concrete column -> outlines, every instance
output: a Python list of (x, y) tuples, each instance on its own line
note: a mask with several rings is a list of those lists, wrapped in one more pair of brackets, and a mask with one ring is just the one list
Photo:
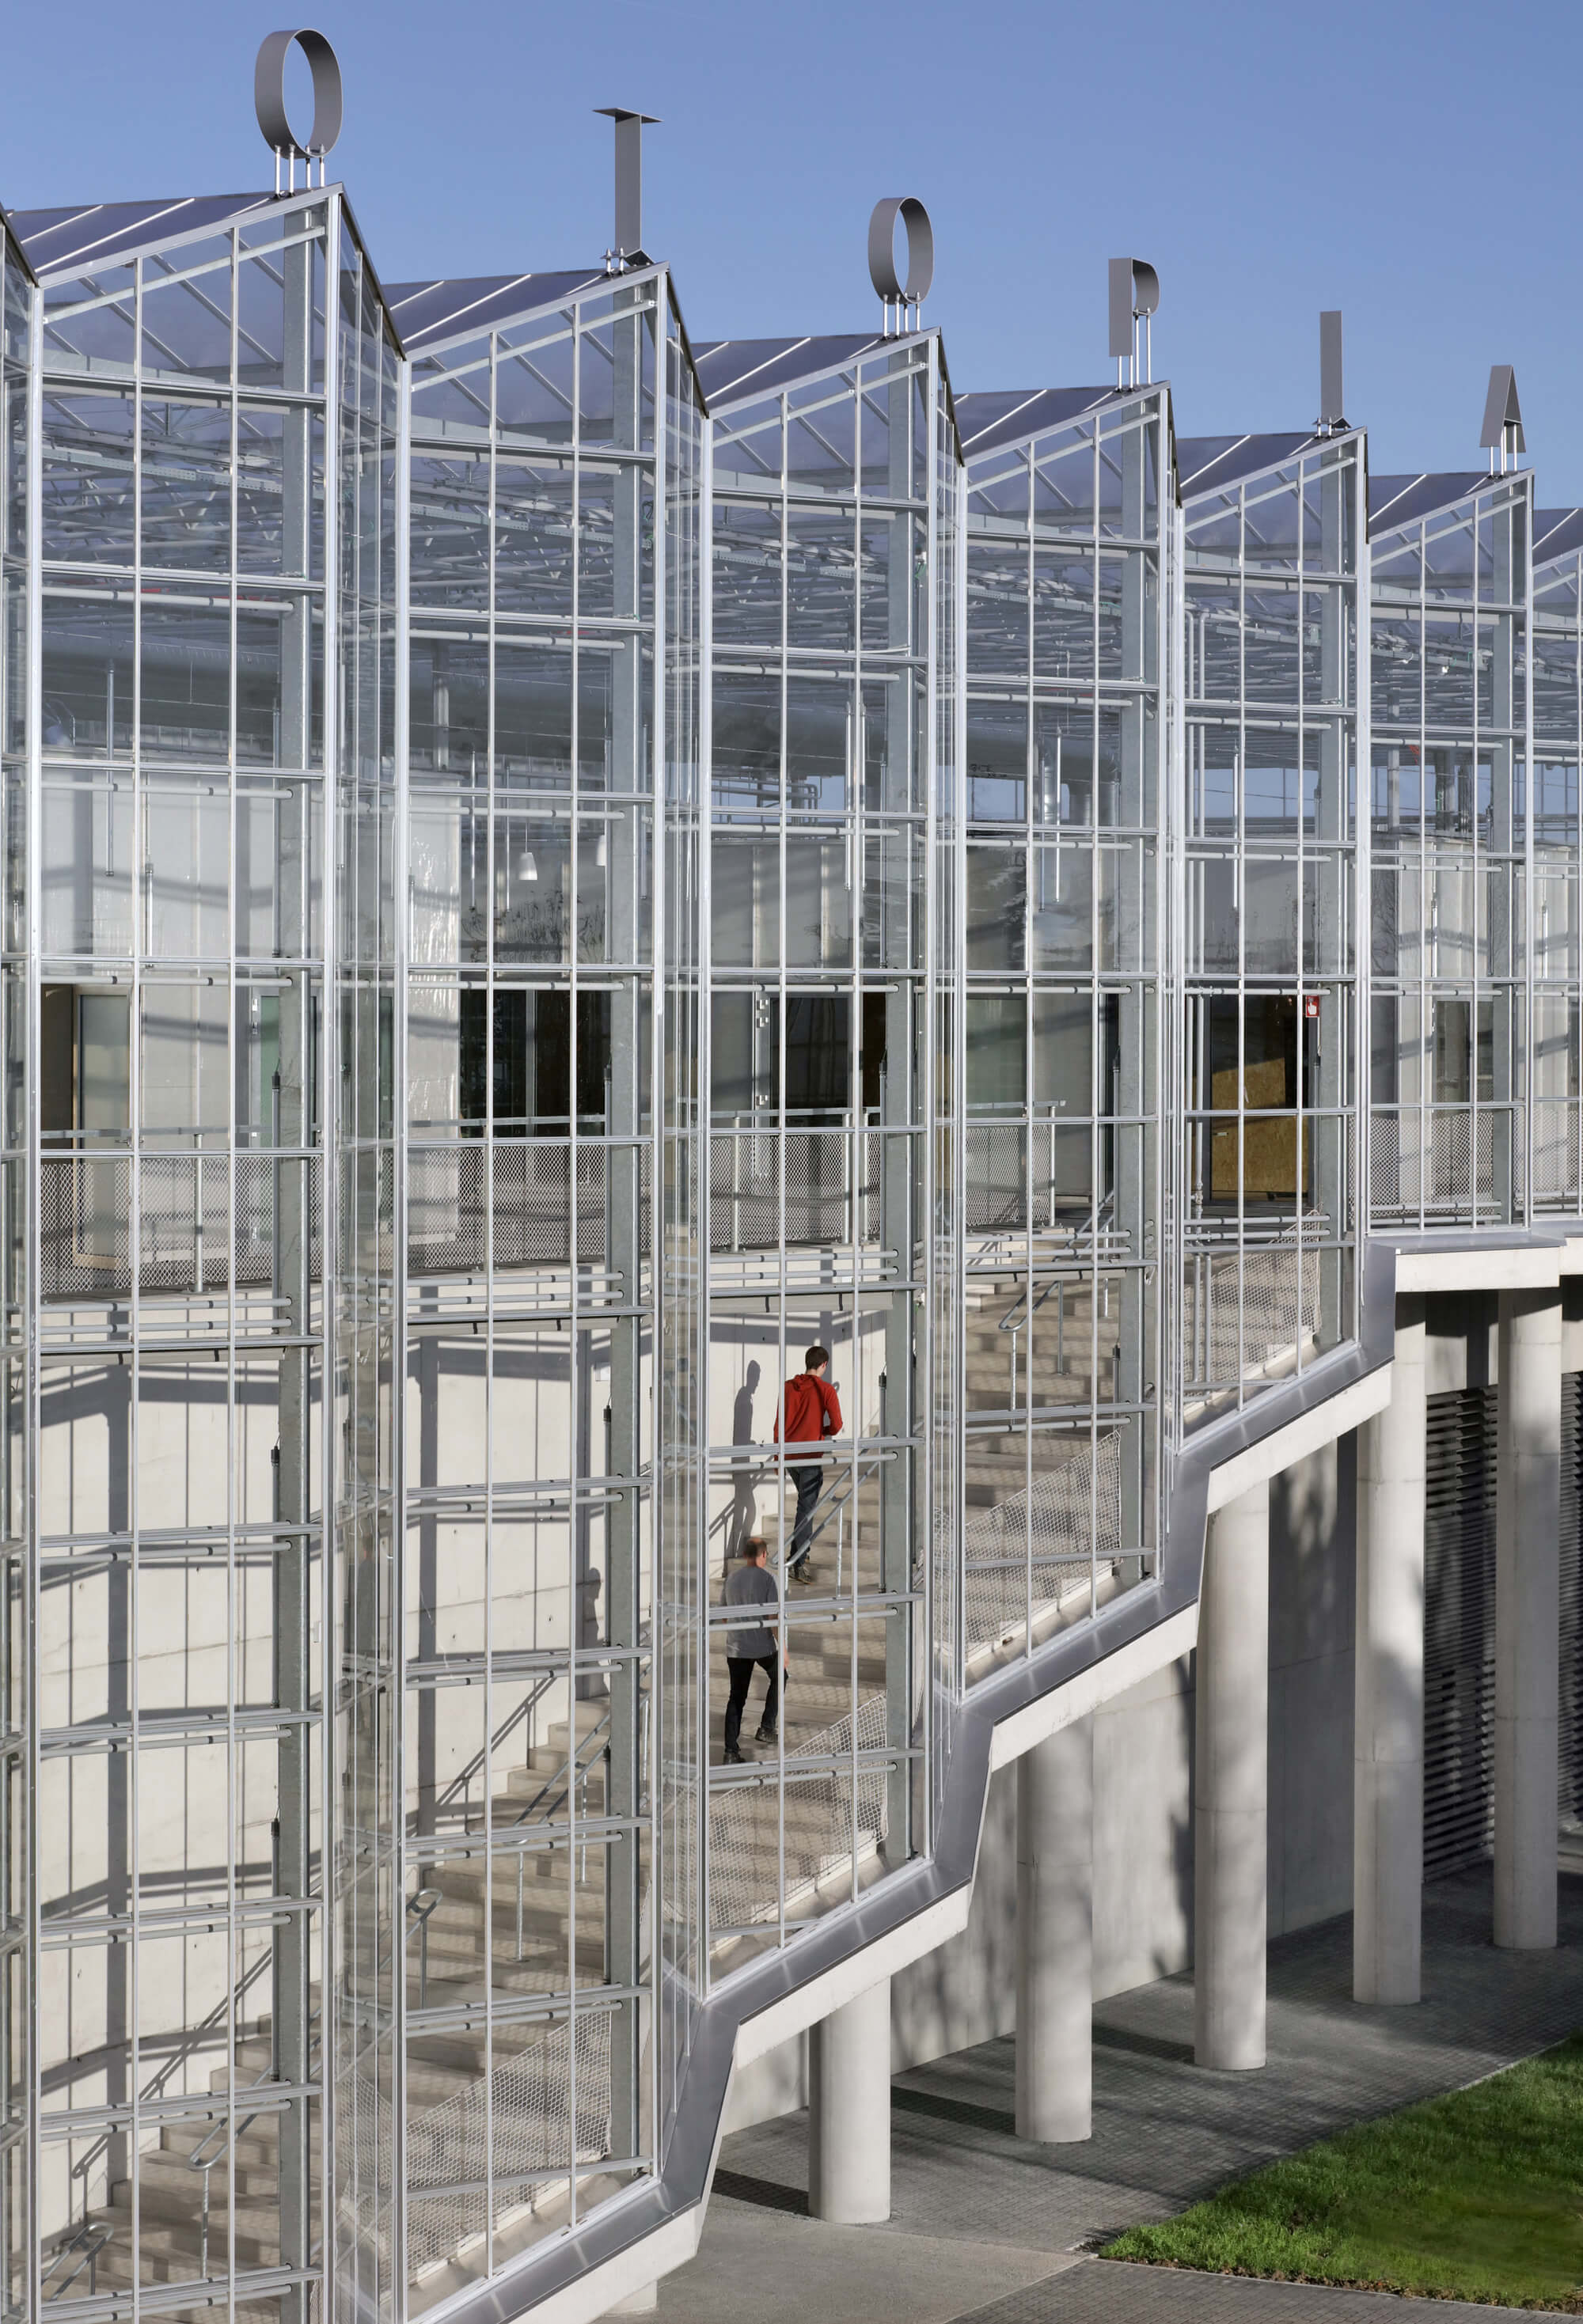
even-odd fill
[(1093, 1725), (1089, 1716), (1051, 1736), (1018, 1761), (1017, 1954), (1015, 2117), (1017, 2136), (1032, 2142), (1076, 2142), (1091, 2136), (1092, 2052)]
[(1426, 1508), (1426, 1310), (1423, 1299), (1402, 1297), (1397, 1303), (1391, 1404), (1358, 1429), (1355, 1663), (1354, 1997), (1362, 2004), (1412, 2004), (1421, 1998), (1423, 1777), (1424, 1537)]
[(812, 2216), (838, 2224), (878, 2224), (890, 2217), (891, 1984), (887, 1978), (833, 2013), (812, 2029), (810, 2041), (810, 2209)]
[(1494, 1768), (1495, 1941), (1499, 1946), (1525, 1949), (1553, 1947), (1557, 1941), (1557, 1866), (1560, 1593), (1559, 1572), (1561, 1306), (1557, 1290), (1502, 1292), (1499, 1303), (1499, 1406)]
[(1195, 1922), (1195, 2056), (1202, 2066), (1237, 2070), (1261, 2069), (1265, 2061), (1265, 1968), (1267, 1878), (1269, 1489), (1260, 1483), (1208, 1520), (1196, 1662), (1196, 1739), (1194, 1826)]

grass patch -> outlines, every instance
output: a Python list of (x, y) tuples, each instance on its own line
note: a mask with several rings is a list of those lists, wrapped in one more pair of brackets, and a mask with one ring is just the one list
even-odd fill
[(1583, 2034), (1471, 2088), (1358, 2126), (1237, 2181), (1176, 2218), (1127, 2231), (1104, 2247), (1104, 2256), (1249, 2275), (1291, 2278), (1583, 2314)]

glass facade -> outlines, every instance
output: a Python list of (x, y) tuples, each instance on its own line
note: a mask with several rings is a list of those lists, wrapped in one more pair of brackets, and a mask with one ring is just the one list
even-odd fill
[[(354, 374), (380, 323), (338, 197), (192, 206), (219, 214), (165, 237), (113, 212), (19, 220), (36, 272), (28, 384), (8, 382), (7, 457), (30, 435), (32, 567), (25, 608), (7, 594), (7, 650), (32, 628), (27, 729), (7, 725), (7, 809), (24, 843), (8, 927), (32, 1196), (21, 1295), (36, 1350), (28, 1443), (36, 1825), (29, 1896), (36, 2034), (24, 2067), (36, 2142), (35, 2239), (19, 2305), (173, 2312), (232, 2288), (262, 2313), (305, 2317), (323, 2301), (327, 1964), (337, 2061), (352, 2048), (362, 1835), (347, 1822), (329, 1875), (341, 1923), (327, 1918), (328, 1689), (348, 1737), (358, 1688), (334, 1637), (325, 1558), (350, 1563), (353, 1527), (391, 1500), (363, 1476), (364, 1359), (356, 1317), (324, 1298), (324, 1157), (333, 1014), (325, 991), (329, 901), (346, 876), (326, 841), (327, 758), (344, 765), (348, 729), (379, 763), (358, 606), (364, 489)], [(347, 1420), (346, 1450), (323, 1425), (329, 1367)], [(357, 820), (340, 784), (335, 856), (350, 847)], [(26, 330), (12, 304), (6, 363), (20, 357)]]
[[(405, 2273), (409, 2310), (429, 2307), (652, 2167), (667, 2061), (643, 2054), (658, 1965), (648, 1940), (656, 1618), (675, 1702), (688, 1703), (696, 1462), (690, 1460), (695, 1199), (688, 1164), (694, 1084), (688, 931), (697, 911), (699, 403), (665, 274), (411, 287), (391, 293), (410, 357), (405, 1035), (404, 1501), (402, 1640)], [(654, 1600), (655, 1445), (670, 1443), (668, 1564)], [(668, 1867), (695, 1808), (695, 1780), (664, 1798)], [(690, 1758), (684, 1729), (665, 1740), (667, 1768)]]
[(1180, 1085), (1182, 1104), (1180, 1416), (1187, 1429), (1235, 1409), (1357, 1333), (1357, 930), (1362, 918), (1356, 786), (1360, 719), (1366, 717), (1366, 673), (1360, 671), (1358, 602), (1365, 473), (1362, 438), (1194, 439), (1181, 444), (1185, 759), (1181, 824)]
[(1528, 693), (1532, 475), (1370, 479), (1372, 739), (1371, 846), (1370, 1204), (1375, 1224), (1396, 1227), (1504, 1224), (1528, 1216), (1526, 1062), (1532, 995), (1523, 912), (1532, 841)]
[[(955, 695), (941, 680), (956, 642), (958, 461), (936, 337), (700, 348), (707, 431), (710, 788), (704, 868), (707, 915), (706, 1573), (712, 1603), (701, 1709), (708, 1775), (707, 1924), (709, 1979), (727, 1974), (927, 1846), (930, 1804), (922, 1774), (931, 1661), (949, 1683), (956, 1636), (949, 1584), (921, 1554), (921, 1512), (933, 1504), (948, 1526), (952, 1500), (927, 1429), (949, 1336), (954, 1175), (941, 919), (950, 908)], [(727, 1720), (737, 1637), (774, 1634), (764, 1684), (783, 1681), (784, 1717), (763, 1708), (756, 1671), (750, 1701), (770, 1741), (751, 1762), (728, 1762)], [(764, 1539), (778, 1601), (768, 1619), (725, 1602), (725, 1582), (753, 1537)], [(810, 1348), (825, 1348), (835, 1399), (826, 1434), (791, 1438), (811, 1389), (792, 1387)]]
[(35, 2094), (34, 2024), (39, 1966), (33, 1898), (36, 1879), (38, 1555), (32, 1531), (32, 1460), (39, 1435), (31, 1319), (37, 1248), (30, 1138), (35, 1045), (29, 1005), (29, 893), (36, 851), (31, 822), (29, 742), (35, 726), (30, 646), (35, 631), (32, 566), (36, 539), (32, 467), (36, 410), (32, 385), (33, 288), (20, 253), (7, 231), (0, 241), (0, 742), (5, 885), (0, 913), (0, 2255), (6, 2315), (26, 2314), (32, 2307)]
[(1167, 391), (961, 399), (967, 461), (964, 898), (965, 1131), (961, 1317), (965, 1433), (964, 1657), (969, 1683), (1096, 1609), (1155, 1568), (1161, 1492), (1161, 1368), (1169, 1277), (1162, 1260), (1162, 1098), (1166, 852), (1161, 842), (1171, 766), (1171, 544), (1175, 514)]
[(1583, 1090), (1580, 1059), (1579, 862), (1583, 858), (1578, 789), (1583, 727), (1583, 523), (1577, 511), (1534, 512), (1531, 635), (1532, 746), (1532, 1019), (1526, 1056), (1530, 1061), (1530, 1183), (1533, 1212), (1578, 1213), (1583, 1203), (1579, 1109)]
[(872, 1920), (962, 1862), (958, 1739), (1051, 1683), (1068, 1637), (1090, 1656), (1169, 1612), (1180, 1458), (1194, 1432), (1297, 1406), (1312, 1367), (1360, 1336), (1364, 1228), (1503, 1227), (1583, 1202), (1578, 773), (1583, 749), (1583, 519), (1532, 515), (1529, 474), (1374, 480), (1358, 432), (1178, 442), (1164, 385), (954, 396), (939, 332), (690, 346), (664, 266), (380, 286), (338, 187), (11, 217), (0, 327), (0, 766), (7, 855), (0, 950), (0, 2192), (9, 2314), (90, 2324), (245, 2310), (258, 2324), (481, 2311), (505, 2273), (515, 2313), (634, 2218), (659, 2218), (699, 2145), (729, 2015), (858, 1950)]

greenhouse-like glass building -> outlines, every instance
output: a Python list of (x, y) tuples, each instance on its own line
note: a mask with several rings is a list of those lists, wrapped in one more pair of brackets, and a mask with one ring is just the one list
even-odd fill
[[(1554, 1798), (1583, 1742), (1556, 1660), (1574, 1651), (1583, 1562), (1557, 1482), (1563, 1400), (1583, 1412), (1565, 1283), (1583, 1242), (1578, 767), (1583, 743), (1583, 516), (1536, 509), (1510, 374), (1492, 381), (1486, 473), (1370, 476), (1366, 435), (1338, 415), (1284, 434), (1177, 438), (1178, 388), (1150, 376), (1153, 270), (1112, 261), (1112, 384), (956, 391), (916, 202), (875, 211), (868, 331), (755, 340), (694, 338), (635, 212), (637, 115), (619, 115), (616, 248), (572, 271), (384, 281), (339, 189), (276, 139), (276, 192), (4, 214), (0, 757), (7, 851), (0, 957), (0, 1720), (5, 2317), (23, 2324), (597, 2316), (695, 2251), (725, 2126), (810, 2105), (811, 2209), (853, 2222), (884, 2216), (890, 2064), (1016, 2027), (1021, 2135), (1084, 2135), (1091, 1996), (1116, 1979), (1093, 1884), (1153, 1843), (1110, 1804), (1104, 1751), (1137, 1750), (1196, 1929), (1157, 1942), (1138, 1887), (1139, 1978), (1194, 1961), (1204, 2064), (1262, 2062), (1269, 1754), (1356, 1766), (1350, 1837), (1293, 1835), (1355, 1914), (1358, 1999), (1413, 1999), (1427, 1814), (1446, 1796), (1496, 1863), (1496, 1941), (1554, 1942)], [(1500, 1350), (1488, 1442), (1537, 1445), (1489, 1515), (1500, 1592), (1462, 1584), (1449, 1690), (1483, 1739), (1448, 1774), (1422, 1673), (1452, 1586), (1428, 1563), (1425, 1331)], [(1319, 1461), (1345, 1638), (1345, 1736), (1311, 1692), (1270, 1697), (1284, 1476)]]

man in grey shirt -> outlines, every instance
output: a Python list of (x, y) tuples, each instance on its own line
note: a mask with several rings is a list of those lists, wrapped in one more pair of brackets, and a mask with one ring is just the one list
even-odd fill
[[(729, 1694), (724, 1725), (724, 1759), (727, 1764), (743, 1764), (739, 1742), (741, 1723), (754, 1667), (764, 1669), (767, 1692), (755, 1739), (761, 1744), (776, 1744), (780, 1663), (775, 1633), (767, 1621), (736, 1623), (726, 1630)], [(725, 1600), (727, 1607), (778, 1607), (778, 1589), (767, 1568), (767, 1544), (756, 1536), (743, 1542), (739, 1562), (727, 1579)]]

